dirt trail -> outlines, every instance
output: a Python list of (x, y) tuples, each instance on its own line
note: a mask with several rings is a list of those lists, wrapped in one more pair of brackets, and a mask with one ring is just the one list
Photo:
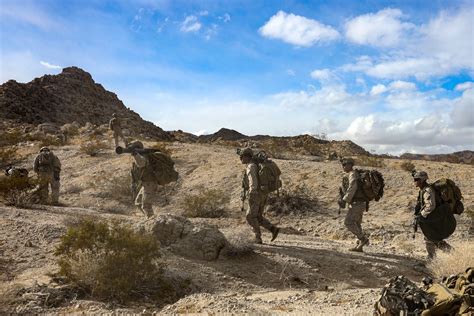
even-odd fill
[[(302, 184), (319, 200), (311, 211), (289, 215), (269, 215), (270, 220), (283, 228), (277, 240), (269, 244), (270, 233), (264, 233), (264, 244), (256, 246), (253, 254), (239, 258), (222, 257), (213, 262), (193, 260), (167, 253), (165, 260), (169, 267), (191, 279), (196, 286), (196, 292), (160, 310), (150, 305), (122, 308), (92, 301), (73, 301), (67, 306), (42, 311), (47, 312), (142, 312), (181, 313), (252, 312), (264, 313), (370, 314), (380, 289), (391, 277), (402, 274), (418, 281), (428, 272), (422, 263), (425, 255), (422, 234), (417, 234), (415, 241), (411, 237), (411, 208), (416, 195), (416, 189), (408, 172), (399, 169), (397, 160), (385, 160), (386, 166), (380, 169), (386, 179), (386, 191), (383, 200), (371, 205), (369, 212), (364, 215), (363, 227), (370, 234), (371, 244), (363, 254), (346, 251), (355, 241), (343, 226), (344, 213), (337, 215), (337, 189), (343, 174), (338, 162), (276, 160), (282, 170), (285, 188), (290, 190)], [(117, 156), (110, 151), (95, 157), (89, 157), (79, 152), (77, 147), (72, 145), (54, 150), (63, 162), (61, 197), (64, 207), (36, 206), (32, 209), (18, 209), (0, 206), (0, 288), (2, 292), (20, 285), (49, 284), (49, 274), (56, 271), (54, 250), (67, 224), (84, 215), (107, 219), (117, 219), (134, 225), (144, 219), (132, 206), (107, 190), (128, 174), (131, 158), (127, 155)], [(183, 195), (198, 191), (201, 187), (221, 189), (232, 197), (224, 217), (216, 219), (192, 219), (192, 221), (216, 224), (227, 236), (239, 231), (251, 233), (240, 210), (239, 196), (242, 167), (233, 148), (208, 145), (174, 143), (170, 148), (181, 178), (176, 184), (161, 190), (154, 214), (167, 213), (180, 214)], [(466, 208), (473, 209), (474, 180), (472, 167), (467, 165), (416, 161), (417, 169), (426, 170), (432, 179), (448, 177), (458, 182), (464, 195)], [(473, 240), (472, 223), (466, 215), (458, 218), (458, 228), (449, 241)], [(28, 168), (33, 158), (32, 154), (25, 163)]]

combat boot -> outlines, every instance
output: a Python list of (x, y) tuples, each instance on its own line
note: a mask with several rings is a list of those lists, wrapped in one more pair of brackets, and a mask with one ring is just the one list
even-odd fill
[(272, 232), (272, 236), (271, 241), (274, 241), (277, 237), (279, 233), (280, 229), (278, 227), (274, 226), (273, 225), (271, 232)]

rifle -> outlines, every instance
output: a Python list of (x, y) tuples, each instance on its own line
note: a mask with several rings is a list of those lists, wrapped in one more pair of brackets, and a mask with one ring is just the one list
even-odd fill
[(120, 146), (117, 146), (115, 150), (116, 153), (120, 155), (120, 154), (127, 153), (150, 154), (149, 153), (161, 152), (160, 151), (159, 149), (147, 148), (142, 148), (144, 149), (138, 148), (124, 148)]
[(346, 207), (346, 204), (343, 199), (344, 193), (342, 187), (339, 187), (339, 196), (338, 203), (339, 207), (338, 212), (338, 214), (339, 216), (341, 212), (341, 208), (342, 209)]
[(412, 225), (413, 227), (413, 231), (412, 238), (415, 239), (415, 234), (417, 233), (421, 214), (420, 215), (421, 208), (421, 204), (419, 203), (417, 203), (416, 207), (415, 205), (414, 217)]
[(245, 201), (247, 197), (247, 190), (244, 189), (241, 194), (241, 202), (242, 200), (241, 212), (244, 212), (245, 210)]

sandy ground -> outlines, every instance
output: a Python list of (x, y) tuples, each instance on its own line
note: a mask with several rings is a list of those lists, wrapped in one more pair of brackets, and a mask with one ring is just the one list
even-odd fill
[[(285, 188), (290, 191), (298, 185), (306, 187), (318, 201), (309, 211), (283, 215), (268, 214), (270, 220), (283, 228), (277, 240), (270, 243), (270, 233), (264, 233), (264, 245), (256, 245), (253, 254), (240, 258), (220, 258), (213, 262), (193, 260), (168, 253), (165, 261), (172, 270), (182, 273), (192, 280), (196, 287), (195, 292), (168, 306), (119, 306), (106, 303), (73, 299), (59, 307), (49, 308), (23, 302), (8, 308), (21, 312), (81, 313), (124, 312), (194, 313), (213, 314), (218, 313), (299, 314), (370, 315), (381, 288), (392, 277), (402, 274), (417, 282), (430, 272), (424, 266), (424, 243), (420, 232), (413, 241), (411, 228), (412, 210), (417, 192), (409, 173), (400, 169), (398, 160), (385, 160), (385, 167), (379, 169), (385, 177), (386, 188), (383, 200), (371, 204), (369, 212), (364, 215), (363, 227), (370, 235), (371, 244), (363, 254), (348, 252), (355, 240), (343, 225), (345, 211), (338, 215), (337, 192), (343, 173), (339, 163), (327, 161), (276, 160), (283, 173), (282, 178)], [(52, 284), (51, 275), (56, 269), (54, 250), (68, 223), (83, 215), (89, 215), (107, 219), (116, 219), (133, 224), (143, 220), (142, 215), (122, 196), (117, 196), (116, 183), (127, 177), (131, 163), (130, 155), (117, 156), (110, 148), (95, 158), (80, 153), (77, 146), (70, 145), (54, 150), (63, 163), (61, 194), (62, 207), (38, 206), (25, 210), (0, 205), (0, 291), (4, 294), (17, 287), (29, 288), (43, 284)], [(160, 189), (155, 208), (155, 214), (167, 213), (182, 214), (182, 197), (203, 187), (220, 189), (232, 198), (226, 208), (226, 216), (218, 219), (191, 219), (216, 225), (228, 236), (240, 232), (252, 234), (240, 209), (240, 186), (243, 167), (240, 162), (234, 148), (209, 145), (173, 143), (169, 146), (181, 179), (177, 183)], [(460, 187), (464, 195), (466, 208), (474, 209), (473, 166), (458, 164), (416, 161), (416, 169), (428, 171), (431, 179), (446, 177), (453, 179)], [(473, 240), (473, 222), (465, 215), (458, 217), (458, 229), (448, 240), (453, 244)], [(33, 150), (26, 150), (25, 166), (30, 167), (34, 158)]]

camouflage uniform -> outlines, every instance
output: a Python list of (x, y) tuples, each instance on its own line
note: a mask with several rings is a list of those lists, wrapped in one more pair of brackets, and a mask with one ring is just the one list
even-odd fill
[(142, 155), (137, 153), (133, 154), (134, 162), (132, 166), (132, 178), (136, 185), (138, 185), (139, 190), (136, 196), (135, 201), (135, 205), (140, 206), (142, 211), (148, 218), (154, 215), (152, 207), (153, 202), (153, 198), (157, 188), (157, 183), (146, 154)]
[(39, 183), (37, 191), (36, 191), (39, 197), (40, 203), (47, 203), (48, 197), (48, 189), (51, 185), (51, 204), (57, 204), (59, 199), (60, 179), (61, 164), (57, 156), (55, 156), (48, 148), (44, 147), (40, 149), (40, 154), (35, 158), (33, 168), (34, 172), (36, 172), (38, 176)]
[(255, 239), (257, 243), (262, 243), (260, 226), (262, 226), (272, 233), (272, 242), (278, 234), (279, 229), (268, 221), (263, 215), (268, 196), (268, 194), (263, 192), (260, 189), (258, 181), (258, 165), (252, 161), (247, 164), (243, 179), (243, 187), (246, 192), (248, 192), (248, 208), (246, 214), (247, 223), (251, 226), (253, 231), (255, 234)]
[(119, 143), (119, 137), (122, 139), (126, 147), (128, 144), (122, 132), (121, 121), (114, 113), (112, 118), (109, 122), (109, 127), (113, 132), (115, 147), (118, 147)]
[[(348, 205), (348, 211), (345, 218), (344, 223), (348, 230), (357, 237), (358, 243), (356, 247), (349, 250), (354, 251), (362, 251), (362, 247), (368, 243), (368, 238), (364, 233), (361, 225), (364, 211), (368, 210), (368, 204), (363, 198), (359, 196), (360, 191), (358, 189), (359, 173), (355, 170), (351, 170), (343, 179), (343, 194), (342, 201)], [(343, 165), (348, 164), (354, 165), (354, 161), (351, 159), (345, 159), (342, 161)]]
[[(418, 202), (420, 206), (420, 215), (426, 219), (432, 211), (433, 212), (436, 208), (436, 196), (434, 190), (431, 186), (427, 184), (424, 188), (420, 189), (418, 198)], [(431, 240), (424, 235), (425, 245), (428, 254), (428, 258), (433, 259), (436, 253), (436, 249), (440, 249), (444, 251), (448, 251), (453, 248), (444, 240), (438, 241)], [(426, 174), (425, 181), (427, 178), (427, 174), (422, 172), (418, 172), (415, 176), (422, 177)]]

